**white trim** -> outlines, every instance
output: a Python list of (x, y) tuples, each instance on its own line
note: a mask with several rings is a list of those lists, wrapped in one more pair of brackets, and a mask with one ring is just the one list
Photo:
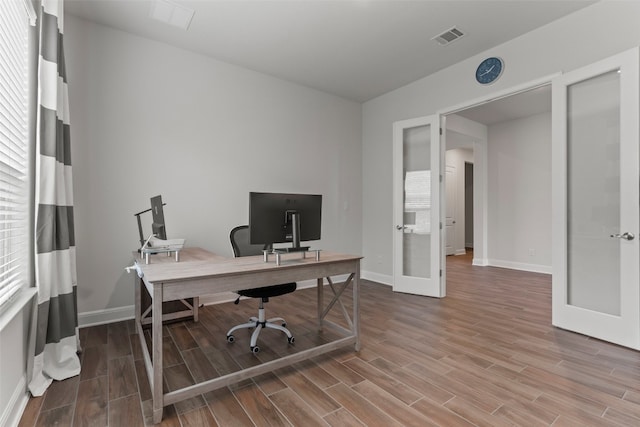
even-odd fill
[[(28, 288), (24, 288), (17, 292), (13, 300), (7, 303), (7, 307), (3, 309), (2, 313), (0, 313), (0, 331), (2, 331), (12, 320), (32, 299), (37, 293), (36, 287), (30, 287)], [(1, 422), (0, 425), (4, 425)]]
[[(479, 231), (475, 223), (476, 215), (474, 215), (474, 244), (479, 240), (475, 237), (479, 234), (483, 237), (480, 248), (476, 248), (476, 253), (481, 258), (474, 258), (472, 262), (473, 266), (490, 266), (542, 273), (552, 274), (552, 266), (530, 264), (499, 260), (492, 260), (484, 257), (488, 251), (489, 236), (488, 231), (488, 193), (487, 189), (488, 175), (487, 165), (488, 161), (487, 139), (484, 144), (474, 143), (474, 188), (477, 183), (482, 182), (483, 193), (479, 196), (474, 192), (474, 210), (478, 208), (476, 197), (482, 197), (480, 205), (482, 212), (482, 226)], [(562, 75), (561, 71), (552, 74), (495, 92), (445, 108), (439, 109), (436, 113), (446, 117), (466, 109), (475, 107), (504, 98), (551, 84), (553, 79)]]
[(389, 275), (386, 275), (374, 272), (368, 271), (361, 271), (361, 276), (363, 279), (390, 286), (393, 286), (393, 276)]
[(548, 274), (552, 274), (552, 266), (546, 265), (532, 264), (509, 261), (492, 259), (489, 259), (487, 265), (495, 267), (511, 269), (531, 272)]
[(23, 0), (23, 4), (25, 8), (29, 22), (30, 26), (34, 26), (36, 25), (37, 15), (31, 0)]
[(498, 91), (490, 93), (484, 96), (470, 100), (464, 102), (450, 107), (441, 109), (437, 111), (437, 114), (444, 115), (454, 114), (460, 111), (485, 104), (514, 95), (548, 85), (551, 83), (552, 79), (562, 74), (563, 73), (558, 72), (531, 81)]
[(127, 306), (81, 313), (78, 314), (78, 324), (79, 328), (99, 325), (117, 322), (120, 321), (133, 319), (135, 311), (134, 305)]
[(221, 293), (217, 294), (207, 295), (199, 297), (199, 301), (201, 305), (205, 305), (206, 306), (235, 301), (238, 297), (238, 295), (232, 292)]
[[(235, 301), (238, 297), (237, 293), (231, 292), (227, 292), (223, 293), (200, 296), (200, 303), (203, 305), (211, 305), (230, 302)], [(314, 280), (306, 280), (297, 282), (297, 290), (304, 289), (313, 288), (317, 286), (317, 282)], [(332, 278), (334, 283), (338, 283), (343, 282), (347, 279), (348, 275), (340, 275)], [(241, 299), (251, 299), (248, 297), (241, 297)]]
[[(238, 294), (231, 292), (222, 293), (200, 296), (200, 303), (205, 306), (218, 304), (230, 302), (234, 301), (238, 298)], [(317, 284), (315, 280), (306, 280), (304, 281), (297, 282), (297, 289), (304, 289), (316, 287)], [(346, 275), (343, 279), (341, 276), (340, 280), (335, 281), (342, 281), (346, 280)], [(241, 297), (242, 300), (247, 299), (251, 299), (248, 297)]]
[[(112, 323), (120, 321), (134, 319), (135, 309), (134, 305), (127, 306), (86, 312), (78, 314), (78, 327), (81, 328)], [(210, 305), (229, 302), (233, 301), (237, 298), (237, 294), (230, 292), (226, 293), (207, 295), (200, 297), (200, 303), (204, 305)], [(307, 280), (298, 282), (298, 289), (314, 288), (317, 284), (315, 280)], [(332, 278), (335, 283), (343, 282), (347, 279), (348, 275), (340, 275)]]
[(489, 262), (487, 259), (483, 258), (473, 258), (472, 263), (473, 266), (489, 266)]
[(22, 375), (7, 405), (2, 414), (0, 414), (0, 426), (17, 427), (23, 414), (29, 399), (29, 394), (26, 389), (26, 375)]

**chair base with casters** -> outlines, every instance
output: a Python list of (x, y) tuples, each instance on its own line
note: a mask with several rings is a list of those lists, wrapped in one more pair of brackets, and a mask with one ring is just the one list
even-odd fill
[[(266, 319), (264, 303), (268, 302), (269, 298), (282, 295), (296, 291), (297, 284), (293, 282), (264, 287), (241, 290), (236, 292), (241, 296), (259, 299), (259, 306), (258, 317), (251, 317), (247, 323), (235, 326), (227, 332), (227, 340), (230, 344), (235, 341), (233, 332), (239, 329), (247, 328), (245, 329), (255, 328), (251, 337), (250, 348), (253, 353), (258, 353), (260, 350), (257, 344), (258, 336), (263, 329), (275, 329), (285, 333), (290, 344), (294, 344), (294, 338), (291, 333), (286, 327), (285, 321), (281, 317)], [(270, 250), (273, 245), (254, 244), (250, 242), (249, 226), (243, 225), (232, 229), (230, 233), (230, 239), (233, 251), (235, 257), (247, 256), (262, 255), (264, 250)], [(239, 304), (240, 296), (234, 303)], [(281, 322), (281, 324), (274, 323)]]
[[(238, 291), (238, 295), (259, 299), (258, 317), (251, 317), (247, 323), (234, 326), (227, 333), (227, 341), (231, 343), (235, 342), (235, 337), (233, 334), (236, 330), (256, 328), (251, 335), (250, 346), (251, 353), (258, 353), (261, 349), (257, 346), (257, 342), (260, 332), (264, 329), (276, 329), (286, 334), (288, 343), (293, 345), (295, 338), (286, 327), (286, 322), (282, 317), (278, 317), (266, 319), (264, 303), (268, 302), (269, 297), (283, 295), (294, 291), (297, 287), (297, 283), (287, 283), (273, 286)], [(239, 304), (239, 297), (235, 303)]]
[(286, 334), (288, 343), (292, 344), (295, 342), (295, 338), (287, 328), (285, 320), (281, 317), (266, 319), (264, 305), (263, 299), (260, 299), (258, 313), (258, 317), (251, 317), (247, 323), (236, 325), (227, 332), (227, 341), (231, 343), (235, 341), (235, 337), (233, 334), (236, 330), (243, 329), (248, 329), (255, 328), (251, 336), (250, 345), (250, 352), (257, 353), (261, 350), (257, 344), (258, 337), (262, 329), (276, 329)]

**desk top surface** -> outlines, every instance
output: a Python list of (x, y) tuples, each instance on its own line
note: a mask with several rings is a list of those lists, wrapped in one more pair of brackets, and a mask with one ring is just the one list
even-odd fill
[(316, 262), (314, 252), (308, 253), (306, 258), (302, 258), (302, 253), (283, 254), (281, 265), (277, 266), (275, 262), (275, 256), (270, 256), (269, 262), (265, 263), (262, 255), (234, 258), (229, 258), (214, 254), (201, 248), (190, 247), (180, 250), (180, 261), (176, 262), (174, 256), (168, 257), (163, 254), (153, 255), (149, 264), (145, 264), (135, 252), (136, 262), (144, 275), (145, 281), (153, 283), (165, 283), (210, 277), (222, 277), (269, 271), (271, 270), (304, 268), (313, 265), (319, 265), (340, 262), (351, 262), (360, 260), (363, 256), (341, 254), (330, 252), (320, 252), (320, 260)]

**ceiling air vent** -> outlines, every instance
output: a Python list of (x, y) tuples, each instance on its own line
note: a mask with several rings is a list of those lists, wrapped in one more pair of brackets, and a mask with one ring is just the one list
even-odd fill
[(448, 44), (464, 36), (465, 35), (462, 31), (454, 27), (432, 38), (434, 40), (443, 46)]
[(151, 7), (150, 17), (161, 22), (186, 30), (188, 29), (195, 12), (194, 10), (169, 0), (156, 0)]

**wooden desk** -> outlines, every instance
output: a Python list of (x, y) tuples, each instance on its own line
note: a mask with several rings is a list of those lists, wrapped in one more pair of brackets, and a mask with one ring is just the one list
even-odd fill
[[(149, 353), (144, 336), (140, 310), (141, 288), (136, 284), (136, 329), (141, 340), (141, 346), (152, 392), (153, 404), (153, 423), (159, 423), (162, 419), (163, 407), (185, 399), (247, 379), (352, 344), (357, 352), (360, 348), (359, 328), (359, 296), (360, 256), (321, 252), (320, 260), (310, 257), (302, 259), (300, 254), (284, 255), (281, 266), (276, 266), (274, 261), (264, 262), (262, 256), (231, 258), (220, 257), (199, 248), (187, 248), (182, 250), (179, 263), (172, 259), (154, 260), (146, 266), (142, 260), (136, 259), (137, 269), (143, 275), (142, 281), (152, 298), (152, 357)], [(317, 279), (317, 313), (319, 330), (328, 325), (344, 336), (337, 340), (197, 384), (167, 393), (163, 392), (162, 312), (163, 302), (177, 300), (204, 295), (272, 285), (311, 279)], [(340, 306), (350, 329), (345, 328), (324, 318), (336, 303)], [(353, 312), (351, 318), (339, 299), (343, 292), (351, 283), (353, 294)], [(333, 292), (333, 299), (325, 306), (324, 301), (324, 278), (327, 278)], [(338, 275), (348, 275), (347, 281), (335, 288), (330, 278)], [(194, 321), (198, 319), (194, 310)]]

